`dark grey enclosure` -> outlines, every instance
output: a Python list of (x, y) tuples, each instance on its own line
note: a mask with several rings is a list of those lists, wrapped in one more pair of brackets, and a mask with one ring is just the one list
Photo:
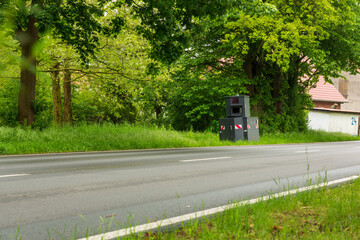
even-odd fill
[(227, 118), (238, 117), (249, 117), (250, 115), (250, 105), (249, 96), (227, 96), (226, 98), (225, 96), (226, 110), (226, 116)]
[(249, 96), (229, 96), (225, 97), (226, 109), (226, 117), (228, 118), (219, 119), (219, 134), (220, 140), (226, 140), (235, 141), (242, 140), (255, 141), (259, 140), (259, 125), (257, 117), (250, 117), (250, 101)]
[(244, 123), (243, 118), (225, 118), (219, 120), (219, 124), (220, 130), (219, 129), (220, 135), (220, 140), (229, 140), (233, 141), (242, 140), (246, 140), (245, 135)]

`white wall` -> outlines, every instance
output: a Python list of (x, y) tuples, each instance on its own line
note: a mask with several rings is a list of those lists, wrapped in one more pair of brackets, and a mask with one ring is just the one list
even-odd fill
[(349, 134), (354, 135), (358, 135), (358, 124), (359, 114), (353, 113), (347, 113), (316, 110), (310, 110), (308, 115), (309, 121), (309, 128), (316, 130), (323, 130), (329, 132), (340, 132)]
[(323, 130), (328, 132), (329, 126), (329, 114), (326, 112), (310, 110), (308, 116), (309, 121), (308, 125), (310, 129), (319, 130)]

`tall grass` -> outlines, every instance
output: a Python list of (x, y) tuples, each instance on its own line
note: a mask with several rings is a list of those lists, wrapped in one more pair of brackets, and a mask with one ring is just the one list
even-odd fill
[(215, 134), (209, 133), (180, 132), (150, 127), (144, 127), (125, 125), (118, 126), (109, 124), (103, 125), (82, 125), (74, 127), (69, 126), (58, 128), (55, 127), (42, 130), (31, 130), (19, 128), (8, 128), (4, 127), (0, 128), (0, 154), (16, 154), (39, 153), (62, 152), (93, 151), (121, 150), (130, 149), (170, 148), (189, 147), (212, 146), (220, 145)]
[(334, 141), (348, 141), (360, 139), (349, 135), (341, 134), (333, 134), (322, 132), (311, 131), (303, 133), (273, 134), (264, 134), (259, 141), (255, 142), (237, 141), (239, 142), (219, 141), (218, 134), (207, 132), (203, 133), (193, 132), (181, 132), (153, 127), (144, 127), (128, 125), (115, 125), (111, 124), (99, 125), (87, 125), (74, 126), (54, 127), (41, 130), (34, 130), (19, 128), (0, 127), (0, 155), (17, 154), (64, 152), (97, 151), (136, 149), (169, 148), (194, 147), (222, 146), (229, 145), (262, 144), (296, 143)]
[(275, 133), (265, 133), (261, 138), (261, 144), (275, 144), (298, 143), (304, 143), (325, 142), (349, 141), (360, 140), (359, 137), (352, 136), (348, 134), (340, 133), (331, 133), (323, 131), (312, 130), (308, 130), (304, 132)]

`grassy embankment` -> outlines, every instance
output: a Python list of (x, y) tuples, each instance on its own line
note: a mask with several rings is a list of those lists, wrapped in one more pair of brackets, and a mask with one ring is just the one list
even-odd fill
[(180, 132), (156, 128), (125, 125), (108, 125), (83, 125), (74, 127), (50, 128), (43, 130), (31, 130), (19, 128), (14, 128), (0, 127), (0, 155), (63, 152), (100, 151), (116, 150), (137, 149), (168, 148), (195, 147), (223, 146), (230, 145), (267, 144), (296, 143), (324, 142), (333, 141), (346, 141), (359, 140), (359, 138), (344, 134), (329, 133), (317, 131), (310, 131), (303, 133), (273, 134), (266, 134), (261, 137), (260, 141), (256, 142), (239, 142), (219, 141), (219, 134), (212, 133)]
[(295, 196), (289, 196), (262, 202), (252, 205), (248, 205), (228, 210), (221, 214), (210, 219), (206, 218), (201, 221), (195, 220), (178, 229), (167, 232), (143, 233), (142, 234), (129, 236), (129, 239), (360, 239), (360, 180), (356, 180), (355, 182), (334, 188), (315, 190), (299, 193)]

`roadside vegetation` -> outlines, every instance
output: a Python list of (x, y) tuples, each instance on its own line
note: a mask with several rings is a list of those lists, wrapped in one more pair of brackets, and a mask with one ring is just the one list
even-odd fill
[(294, 196), (289, 196), (235, 208), (228, 210), (221, 214), (212, 218), (206, 218), (201, 220), (194, 220), (187, 224), (183, 224), (181, 228), (165, 232), (142, 233), (138, 235), (129, 236), (129, 239), (360, 239), (360, 210), (358, 206), (360, 205), (360, 180), (353, 181), (355, 182), (328, 189), (325, 188), (299, 193)]
[(360, 138), (339, 133), (329, 133), (311, 130), (295, 133), (269, 133), (263, 134), (258, 142), (237, 141), (239, 142), (220, 141), (217, 133), (209, 132), (194, 132), (192, 131), (182, 132), (169, 129), (154, 127), (145, 127), (133, 125), (115, 125), (111, 124), (97, 125), (90, 125), (85, 124), (77, 126), (53, 127), (40, 130), (34, 130), (17, 127), (13, 128), (9, 127), (0, 127), (0, 155), (24, 154), (43, 153), (68, 152), (97, 151), (140, 149), (167, 148), (199, 147), (244, 145), (267, 144), (304, 143), (338, 141), (350, 141), (357, 140)]

